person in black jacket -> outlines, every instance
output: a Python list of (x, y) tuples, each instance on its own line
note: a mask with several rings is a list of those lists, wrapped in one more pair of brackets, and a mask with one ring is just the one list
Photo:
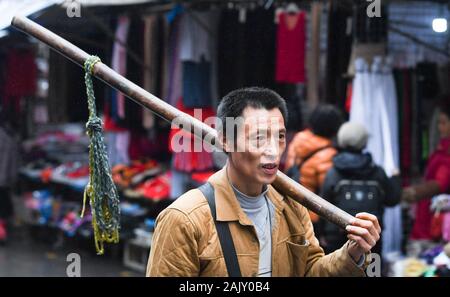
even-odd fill
[[(366, 146), (368, 138), (368, 133), (364, 126), (357, 123), (347, 122), (341, 126), (338, 132), (337, 139), (339, 148), (339, 152), (333, 159), (333, 168), (327, 173), (322, 190), (322, 197), (338, 207), (353, 215), (362, 212), (367, 212), (376, 215), (382, 228), (384, 207), (389, 206), (393, 206), (399, 203), (401, 195), (401, 183), (398, 173), (388, 178), (384, 170), (373, 162), (371, 154), (363, 151)], [(324, 248), (326, 252), (333, 251), (348, 240), (346, 233), (334, 224), (325, 221), (323, 226), (324, 238)], [(371, 251), (381, 255), (381, 239)]]

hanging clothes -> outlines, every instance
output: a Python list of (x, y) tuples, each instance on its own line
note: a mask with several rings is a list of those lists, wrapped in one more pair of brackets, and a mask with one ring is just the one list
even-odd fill
[(198, 63), (189, 61), (183, 62), (183, 96), (184, 106), (188, 108), (195, 108), (210, 107), (212, 102), (211, 97), (211, 63), (203, 60)]
[(405, 69), (400, 71), (401, 83), (398, 88), (401, 92), (402, 95), (401, 100), (402, 109), (400, 110), (401, 114), (401, 162), (400, 161), (402, 175), (407, 178), (411, 175), (411, 165), (412, 161), (411, 150), (411, 128), (412, 122), (411, 99), (411, 74), (409, 69)]
[(321, 52), (320, 48), (321, 38), (321, 18), (323, 7), (321, 3), (315, 2), (311, 4), (309, 19), (310, 17), (309, 26), (309, 31), (307, 44), (309, 44), (306, 56), (306, 68), (308, 80), (307, 81), (307, 102), (310, 107), (315, 107), (319, 103), (320, 73), (320, 62)]
[(303, 129), (303, 111), (301, 103), (305, 99), (304, 84), (293, 85), (295, 84), (277, 84), (276, 88), (274, 89), (281, 97), (285, 99), (287, 108), (289, 110), (287, 123), (286, 128), (289, 131), (293, 131), (297, 132)]
[(277, 45), (276, 68), (275, 80), (278, 82), (293, 83), (301, 83), (305, 82), (305, 34), (306, 16), (305, 12), (293, 13), (281, 13), (279, 16), (279, 21), (277, 35)]
[(274, 11), (271, 9), (257, 8), (246, 13), (246, 22), (239, 22), (239, 12), (235, 10), (228, 10), (222, 11), (219, 25), (218, 54), (218, 78), (219, 96), (222, 97), (233, 90), (244, 87), (260, 85), (270, 88), (275, 88), (275, 67), (276, 57), (275, 53), (276, 43), (276, 27), (273, 20)]
[(179, 16), (174, 19), (171, 25), (171, 31), (169, 35), (169, 49), (168, 64), (167, 81), (168, 81), (167, 88), (167, 99), (168, 103), (175, 106), (179, 98), (182, 97), (182, 63), (179, 52), (180, 50), (181, 26), (181, 17)]
[[(212, 153), (205, 150), (203, 148), (202, 142), (190, 133), (181, 130), (177, 128), (172, 128), (169, 137), (169, 151), (173, 153), (173, 169), (184, 172), (202, 171), (212, 169), (214, 165), (212, 155)], [(198, 114), (198, 109), (186, 108), (181, 97), (176, 106), (179, 110), (197, 118), (202, 121), (215, 116), (215, 111), (211, 108), (207, 108), (201, 109), (201, 118)], [(190, 145), (187, 147), (187, 151), (172, 146), (172, 141), (183, 148), (185, 147), (184, 141), (188, 141)], [(180, 139), (174, 139), (175, 136), (184, 136)]]
[(189, 108), (195, 108), (212, 106), (212, 97), (217, 96), (217, 92), (212, 91), (217, 89), (217, 72), (214, 65), (216, 62), (216, 40), (218, 23), (217, 23), (219, 11), (197, 12), (191, 11), (182, 16), (181, 24), (180, 57), (183, 64), (182, 68), (183, 74), (183, 95), (184, 105)]
[[(127, 55), (126, 48), (122, 45), (127, 44), (128, 33), (130, 25), (130, 19), (126, 16), (119, 16), (115, 36), (116, 41), (114, 43), (113, 48), (112, 59), (111, 63), (112, 69), (121, 75), (126, 76), (127, 60)], [(113, 118), (118, 119), (118, 118), (123, 119), (125, 118), (125, 100), (124, 95), (120, 92), (114, 90), (112, 93), (111, 104), (112, 108)]]
[[(145, 25), (143, 20), (139, 18), (133, 18), (130, 23), (129, 30), (133, 34), (129, 34), (127, 41), (127, 45), (130, 51), (132, 51), (137, 57), (143, 57), (144, 53), (143, 40)], [(141, 130), (143, 129), (142, 124), (143, 123), (142, 116), (143, 111), (142, 107), (131, 100), (125, 100), (125, 117), (122, 122), (125, 127), (132, 131)], [(127, 68), (126, 77), (131, 81), (138, 85), (143, 85), (144, 69), (145, 68), (140, 59), (134, 59), (131, 55), (127, 55)]]
[[(398, 103), (395, 83), (390, 64), (390, 60), (382, 66), (383, 92), (383, 96), (380, 98), (383, 102), (384, 109), (382, 115), (382, 124), (384, 119), (386, 127), (382, 129), (383, 133), (384, 161), (383, 167), (389, 177), (400, 168), (398, 120)], [(402, 216), (401, 205), (391, 207), (386, 207), (383, 218), (385, 225), (390, 227), (384, 229), (383, 234), (383, 254), (401, 251), (402, 237), (403, 232), (402, 227)]]
[(434, 152), (438, 145), (440, 136), (439, 137), (438, 123), (440, 111), (440, 107), (435, 107), (434, 111), (433, 111), (428, 130), (429, 132), (429, 147), (430, 157), (432, 153), (433, 152)]
[(355, 69), (356, 73), (352, 84), (353, 88), (352, 95), (352, 99), (350, 109), (349, 121), (358, 123), (363, 124), (371, 134), (370, 125), (368, 121), (367, 112), (368, 108), (367, 104), (371, 104), (371, 100), (366, 101), (366, 94), (371, 94), (371, 91), (365, 89), (371, 85), (366, 85), (366, 77), (368, 73), (368, 66), (366, 62), (362, 59), (355, 59)]
[(21, 99), (25, 96), (32, 96), (36, 93), (37, 70), (34, 53), (28, 49), (12, 49), (7, 53), (6, 64), (6, 71), (3, 101), (2, 104), (4, 109), (12, 113), (19, 115), (21, 111)]
[[(145, 66), (143, 76), (143, 88), (154, 95), (156, 92), (158, 73), (159, 68), (158, 61), (158, 54), (156, 45), (157, 43), (157, 33), (159, 29), (158, 19), (159, 18), (155, 15), (144, 16), (144, 64)], [(154, 114), (149, 110), (143, 107), (143, 119), (142, 126), (146, 129), (150, 129), (154, 127)]]
[[(370, 135), (366, 149), (371, 153), (375, 163), (383, 168), (388, 176), (391, 176), (398, 171), (399, 165), (399, 156), (398, 113), (396, 89), (392, 74), (392, 71), (389, 65), (383, 65), (382, 57), (375, 57), (370, 72), (366, 62), (360, 58), (355, 59), (355, 76), (352, 84), (353, 88), (350, 110), (350, 121), (358, 122), (364, 125), (369, 132)], [(383, 238), (383, 255), (393, 252), (401, 250), (402, 231), (401, 214), (401, 210), (400, 206), (390, 208), (386, 208), (383, 218), (385, 225), (382, 236)]]
[(129, 153), (128, 153), (130, 141), (130, 131), (121, 131), (119, 132), (105, 132), (105, 138), (107, 149), (108, 156), (110, 163), (111, 167), (118, 164), (122, 164), (126, 165), (130, 163)]
[(209, 11), (205, 12), (197, 11), (190, 11), (183, 15), (181, 22), (180, 59), (183, 61), (200, 62), (203, 60), (211, 62), (213, 58), (213, 50), (210, 45), (214, 44), (213, 40), (215, 36), (215, 28), (217, 27), (218, 13), (217, 11)]
[(14, 136), (5, 129), (0, 126), (0, 187), (9, 187), (16, 181), (17, 175), (17, 171), (19, 167), (19, 156), (18, 154), (19, 150), (19, 146)]

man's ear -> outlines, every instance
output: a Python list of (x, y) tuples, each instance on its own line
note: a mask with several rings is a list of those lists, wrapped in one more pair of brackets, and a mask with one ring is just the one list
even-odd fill
[(218, 135), (218, 139), (220, 146), (224, 149), (222, 150), (226, 153), (230, 151), (229, 144), (227, 142), (225, 135), (223, 133), (219, 133)]

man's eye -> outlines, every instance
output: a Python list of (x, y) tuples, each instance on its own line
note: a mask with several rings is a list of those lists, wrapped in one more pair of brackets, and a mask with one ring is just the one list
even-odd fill
[(263, 145), (266, 139), (266, 137), (262, 135), (257, 135), (254, 139), (255, 144), (258, 146), (259, 146)]
[(279, 137), (279, 139), (284, 140), (285, 139), (285, 135), (284, 134), (280, 134)]

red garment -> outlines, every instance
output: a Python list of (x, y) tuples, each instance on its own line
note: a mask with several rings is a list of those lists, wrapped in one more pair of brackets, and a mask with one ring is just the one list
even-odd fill
[(305, 12), (300, 12), (296, 14), (281, 13), (279, 16), (279, 22), (277, 36), (276, 71), (276, 76), (275, 78), (277, 82), (292, 83), (298, 83), (305, 82)]
[(347, 113), (350, 113), (352, 98), (353, 86), (352, 82), (349, 82), (347, 86), (346, 93), (345, 109)]
[[(439, 184), (441, 193), (448, 193), (450, 190), (450, 138), (440, 140), (438, 147), (429, 159), (425, 173), (425, 178), (427, 181), (434, 180)], [(433, 214), (430, 210), (431, 198), (430, 198), (417, 202), (416, 212), (416, 216), (411, 236), (414, 239), (431, 239), (430, 228)]]
[(170, 193), (170, 189), (171, 171), (169, 171), (152, 179), (148, 180), (138, 187), (137, 191), (143, 196), (151, 200), (157, 201), (168, 198)]
[(110, 108), (109, 104), (106, 103), (104, 106), (103, 123), (103, 127), (104, 131), (115, 132), (123, 132), (128, 130), (116, 124), (110, 115)]
[(128, 154), (131, 160), (135, 160), (147, 157), (158, 158), (156, 157), (167, 152), (167, 142), (168, 140), (167, 133), (158, 133), (151, 137), (138, 131), (130, 131), (130, 144), (128, 150)]
[(31, 50), (24, 50), (12, 49), (8, 54), (6, 64), (6, 78), (4, 91), (5, 95), (3, 101), (4, 108), (19, 113), (20, 111), (20, 99), (24, 96), (33, 96), (36, 91), (37, 69), (35, 61), (35, 56)]
[(205, 172), (201, 172), (193, 173), (191, 176), (192, 180), (198, 183), (202, 184), (207, 182), (210, 176), (211, 176), (216, 172), (214, 171), (209, 171)]
[[(199, 153), (194, 151), (194, 146), (196, 137), (189, 133), (177, 128), (172, 128), (169, 137), (169, 149), (173, 154), (173, 162), (174, 168), (180, 171), (187, 172), (207, 170), (212, 168), (213, 166), (212, 154), (204, 150), (203, 149), (203, 145), (199, 142), (202, 149)], [(174, 148), (172, 146), (172, 140), (175, 135), (183, 135), (182, 140), (190, 141), (191, 147), (189, 152), (181, 151), (183, 152), (174, 152)], [(204, 121), (208, 118), (215, 116), (215, 111), (211, 108), (202, 108), (201, 110), (202, 112), (201, 117), (202, 118), (198, 117), (199, 120)], [(186, 108), (183, 104), (181, 98), (178, 102), (176, 107), (181, 111), (190, 115), (194, 117), (194, 108)], [(180, 145), (183, 144), (179, 141)]]

